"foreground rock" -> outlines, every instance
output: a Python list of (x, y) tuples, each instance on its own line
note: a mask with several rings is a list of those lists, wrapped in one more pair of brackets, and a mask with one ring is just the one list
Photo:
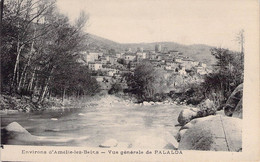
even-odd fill
[(234, 117), (242, 119), (243, 117), (243, 107), (242, 109), (243, 105), (243, 100), (241, 97), (241, 99), (237, 105), (232, 115), (232, 117)]
[(214, 105), (214, 102), (208, 99), (207, 99), (199, 105), (199, 108), (191, 108), (185, 109), (181, 111), (178, 117), (178, 122), (182, 125), (184, 125), (192, 120), (192, 119), (199, 118), (211, 115), (215, 115), (216, 113), (216, 109)]
[(182, 125), (184, 125), (190, 121), (198, 116), (198, 113), (200, 110), (196, 108), (188, 108), (190, 109), (185, 109), (181, 111), (178, 117), (178, 122)]
[(35, 141), (37, 141), (37, 137), (36, 137), (32, 135), (25, 129), (22, 126), (16, 122), (12, 122), (7, 126), (5, 128), (2, 133), (3, 133), (3, 143), (6, 143), (8, 140), (8, 144), (24, 144), (25, 142), (32, 143)]
[(82, 138), (80, 138), (74, 139), (76, 138), (61, 138), (57, 137), (39, 136), (35, 136), (31, 134), (17, 122), (12, 122), (3, 129), (2, 132), (1, 137), (2, 135), (2, 142), (3, 144), (18, 145), (49, 145), (55, 143), (76, 143), (80, 141), (81, 140), (86, 140), (90, 137), (86, 136)]
[(177, 141), (180, 142), (181, 139), (187, 130), (193, 127), (196, 123), (211, 119), (212, 118), (216, 116), (210, 115), (210, 116), (201, 118), (197, 118), (192, 120), (188, 123), (181, 127), (179, 131), (176, 136)]
[(219, 151), (231, 151), (233, 152), (242, 150), (242, 120), (237, 118), (232, 118), (224, 116), (218, 115), (214, 116), (212, 116), (204, 117), (204, 119), (195, 121), (197, 123), (188, 125), (190, 128), (186, 130), (181, 139), (179, 145), (179, 149), (182, 150), (196, 150)]
[[(239, 101), (242, 99), (243, 93), (243, 83), (239, 85), (232, 93), (228, 99), (224, 108), (224, 111), (227, 116), (232, 116), (238, 104), (240, 102), (240, 103), (241, 105), (241, 107), (237, 108), (239, 109), (237, 113), (241, 113), (241, 117), (242, 119), (242, 100), (241, 102)], [(239, 116), (238, 114), (235, 116)]]

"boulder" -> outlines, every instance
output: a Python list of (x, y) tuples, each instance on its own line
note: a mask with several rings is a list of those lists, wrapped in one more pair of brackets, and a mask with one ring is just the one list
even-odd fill
[[(237, 87), (236, 88), (232, 93), (228, 99), (224, 108), (225, 115), (230, 116), (232, 116), (233, 113), (236, 108), (236, 107), (241, 99), (243, 95), (243, 83), (241, 84)], [(241, 112), (242, 110), (242, 104), (241, 106)]]
[(29, 132), (19, 124), (17, 122), (13, 122), (11, 123), (5, 127), (6, 131), (11, 132), (18, 133), (22, 133), (29, 134)]
[(216, 112), (216, 114), (225, 116), (224, 110), (220, 110)]
[(243, 103), (242, 99), (243, 101), (242, 97), (241, 99), (237, 105), (232, 115), (232, 117), (234, 117), (242, 119), (243, 117), (243, 110), (242, 109)]
[(187, 130), (191, 128), (197, 123), (202, 121), (209, 120), (209, 119), (214, 117), (215, 116), (211, 115), (206, 118), (205, 117), (201, 118), (197, 118), (192, 120), (188, 123), (181, 127), (179, 131), (176, 136), (177, 141), (180, 142), (181, 139), (184, 134)]
[(143, 103), (144, 106), (148, 106), (151, 105), (149, 102), (145, 101)]
[(182, 125), (184, 125), (193, 119), (197, 117), (199, 110), (200, 109), (194, 108), (190, 108), (186, 109), (183, 109), (180, 113), (178, 117), (178, 122)]
[(184, 134), (188, 129), (183, 129), (179, 130), (179, 131), (176, 136), (177, 141), (180, 142), (181, 139)]
[(242, 120), (237, 118), (232, 118), (220, 115), (215, 115), (217, 116), (210, 116), (206, 117), (205, 116), (203, 120), (197, 120), (197, 122), (183, 134), (179, 144), (179, 150), (197, 150), (220, 151), (231, 151), (233, 152), (242, 150)]
[(98, 146), (100, 147), (107, 148), (116, 147), (118, 145), (118, 141), (114, 139), (111, 139), (107, 140)]
[(34, 143), (37, 139), (38, 138), (32, 135), (24, 128), (18, 123), (16, 122), (12, 122), (4, 128), (2, 132), (4, 134), (2, 135), (3, 139), (2, 140), (4, 144), (6, 143), (11, 144), (15, 144), (13, 145), (20, 144), (30, 144)]

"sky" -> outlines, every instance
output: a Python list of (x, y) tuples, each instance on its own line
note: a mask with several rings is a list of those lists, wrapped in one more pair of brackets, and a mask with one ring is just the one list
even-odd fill
[(89, 15), (89, 19), (87, 27), (84, 30), (89, 33), (99, 36), (121, 43), (159, 42), (162, 41), (172, 41), (183, 44), (205, 44), (219, 47), (228, 48), (235, 50), (239, 50), (239, 46), (235, 39), (236, 35), (241, 29), (245, 29), (245, 34), (250, 29), (250, 25), (259, 20), (252, 16), (252, 12), (255, 12), (255, 5), (258, 5), (257, 1), (253, 0), (72, 0), (58, 0), (57, 3), (59, 10), (73, 20), (79, 15), (80, 11), (84, 11)]

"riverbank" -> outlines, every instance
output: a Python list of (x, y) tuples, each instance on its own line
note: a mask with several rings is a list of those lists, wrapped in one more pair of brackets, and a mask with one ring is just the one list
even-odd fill
[(66, 104), (66, 105), (70, 105), (71, 103), (70, 101), (66, 100), (62, 101), (61, 99), (53, 98), (48, 99), (43, 102), (39, 103), (33, 98), (32, 98), (25, 96), (21, 96), (23, 97), (16, 95), (17, 96), (13, 96), (2, 94), (0, 96), (0, 111), (1, 113), (6, 112), (26, 112), (39, 111), (43, 111), (49, 108), (54, 107), (61, 107)]
[(107, 95), (101, 94), (93, 96), (86, 96), (79, 98), (75, 98), (61, 99), (53, 97), (50, 98), (41, 103), (37, 103), (37, 101), (26, 96), (21, 97), (19, 96), (13, 96), (1, 94), (0, 97), (0, 112), (11, 112), (9, 113), (16, 112), (25, 112), (42, 111), (51, 109), (53, 110), (71, 108), (83, 108), (100, 105), (105, 106), (111, 106), (111, 104), (120, 102), (124, 105), (128, 105), (133, 104), (133, 101), (129, 98), (131, 97), (117, 97), (113, 95)]
[(38, 111), (53, 110), (77, 108), (84, 108), (91, 107), (99, 105), (104, 106), (112, 106), (115, 104), (119, 103), (124, 106), (144, 106), (167, 105), (174, 105), (172, 104), (181, 105), (185, 104), (181, 102), (182, 103), (180, 103), (170, 100), (166, 100), (162, 102), (149, 102), (145, 101), (142, 103), (137, 103), (137, 100), (133, 97), (131, 97), (127, 95), (116, 95), (100, 94), (93, 96), (86, 96), (79, 98), (60, 99), (58, 98), (52, 97), (47, 99), (43, 102), (41, 103), (37, 103), (37, 100), (31, 99), (30, 97), (24, 96), (23, 97), (17, 96), (13, 96), (2, 94), (0, 96), (0, 114), (5, 114), (21, 112), (33, 112)]

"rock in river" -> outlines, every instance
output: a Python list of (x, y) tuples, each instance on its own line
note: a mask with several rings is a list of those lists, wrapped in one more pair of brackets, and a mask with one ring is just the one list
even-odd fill
[(185, 109), (181, 111), (178, 117), (178, 122), (182, 125), (184, 125), (193, 119), (198, 116), (199, 109), (195, 108), (188, 108), (190, 109)]
[(198, 122), (185, 132), (181, 139), (178, 149), (183, 150), (196, 150), (227, 151), (231, 151), (233, 152), (242, 150), (242, 120), (237, 118), (233, 118), (220, 115), (217, 115), (212, 117), (213, 116), (204, 117), (205, 120), (201, 121)]
[(104, 148), (116, 147), (118, 145), (118, 141), (114, 139), (111, 139), (107, 140), (98, 146)]
[(13, 122), (8, 125), (7, 125), (3, 131), (3, 134), (6, 134), (2, 137), (4, 137), (3, 142), (4, 143), (8, 141), (8, 144), (24, 144), (26, 142), (30, 143), (36, 141), (37, 139), (36, 137), (32, 135), (24, 128), (18, 123), (17, 122)]
[(17, 122), (13, 122), (11, 123), (8, 125), (7, 125), (5, 129), (9, 132), (18, 133), (22, 133), (29, 134), (29, 132), (19, 124)]

